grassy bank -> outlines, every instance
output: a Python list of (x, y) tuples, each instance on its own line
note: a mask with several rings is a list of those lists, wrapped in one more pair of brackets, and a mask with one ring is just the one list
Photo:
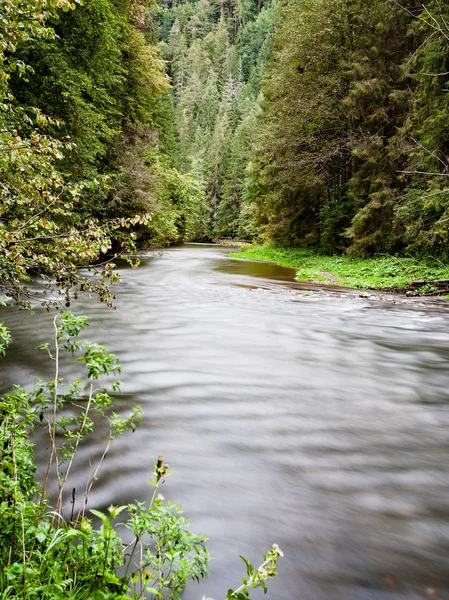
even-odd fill
[[(296, 269), (298, 279), (302, 280), (336, 284), (348, 287), (364, 289), (407, 289), (413, 281), (429, 281), (427, 285), (419, 287), (420, 293), (432, 293), (438, 291), (438, 286), (430, 282), (437, 280), (449, 279), (449, 266), (437, 260), (421, 260), (409, 258), (389, 256), (374, 258), (364, 258), (352, 259), (341, 255), (328, 256), (309, 249), (275, 248), (265, 246), (247, 247), (241, 252), (230, 254), (234, 257), (254, 259), (275, 263), (279, 265)], [(448, 285), (441, 291), (447, 292)]]

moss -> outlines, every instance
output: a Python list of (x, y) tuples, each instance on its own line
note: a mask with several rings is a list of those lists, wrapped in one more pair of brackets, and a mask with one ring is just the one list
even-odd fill
[(253, 259), (265, 261), (296, 269), (298, 280), (326, 282), (353, 288), (366, 289), (403, 289), (410, 285), (412, 281), (422, 280), (429, 281), (449, 278), (449, 266), (432, 260), (418, 259), (408, 257), (386, 256), (374, 258), (360, 258), (352, 259), (343, 255), (324, 255), (315, 250), (291, 248), (276, 248), (268, 246), (249, 247), (238, 253), (231, 253), (231, 257)]

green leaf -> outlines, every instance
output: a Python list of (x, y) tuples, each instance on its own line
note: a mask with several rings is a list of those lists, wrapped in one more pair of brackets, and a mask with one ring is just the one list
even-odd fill
[(247, 573), (248, 577), (250, 577), (252, 576), (254, 572), (254, 568), (253, 566), (244, 556), (240, 555), (239, 556), (241, 559), (245, 564), (247, 569)]
[(93, 514), (95, 516), (101, 519), (101, 521), (105, 524), (110, 524), (110, 520), (108, 516), (100, 511), (91, 508), (89, 512)]

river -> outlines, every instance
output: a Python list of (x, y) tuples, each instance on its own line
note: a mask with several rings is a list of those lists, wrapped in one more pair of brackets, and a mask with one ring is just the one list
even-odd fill
[[(76, 312), (89, 314), (88, 337), (119, 355), (123, 370), (119, 409), (139, 403), (145, 412), (139, 431), (119, 438), (106, 461), (89, 503), (100, 507), (148, 497), (151, 465), (160, 453), (176, 472), (163, 485), (164, 496), (182, 504), (194, 531), (206, 533), (213, 558), (209, 580), (186, 589), (184, 600), (198, 600), (205, 594), (219, 600), (229, 587), (237, 587), (243, 571), (239, 553), (257, 563), (262, 553), (275, 541), (285, 551), (277, 581), (270, 583), (269, 600), (343, 600), (449, 598), (449, 312), (444, 302), (400, 301), (388, 296), (363, 298), (357, 292), (298, 285), (291, 270), (252, 261), (230, 259), (225, 248), (189, 244), (145, 259), (138, 270), (122, 267), (122, 281), (117, 288), (117, 312), (113, 312), (85, 298), (77, 303)], [(25, 383), (51, 373), (45, 355), (33, 349), (49, 338), (51, 319), (41, 308), (33, 315), (6, 308), (2, 312), (16, 339), (1, 367), (3, 391), (15, 382)], [(81, 486), (89, 469), (89, 460), (102, 450), (101, 427), (94, 440), (82, 449), (74, 482)]]

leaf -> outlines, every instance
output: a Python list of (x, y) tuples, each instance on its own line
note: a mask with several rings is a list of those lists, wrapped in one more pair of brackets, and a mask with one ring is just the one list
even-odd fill
[(46, 540), (47, 536), (47, 533), (44, 531), (38, 531), (36, 535), (36, 539), (41, 543), (42, 543)]
[(146, 592), (163, 598), (165, 596), (160, 591), (153, 587), (148, 587), (150, 588), (145, 588), (145, 590)]
[(102, 512), (95, 509), (90, 509), (90, 513), (91, 513), (95, 516), (101, 519), (101, 520), (105, 525), (107, 524), (109, 525), (110, 524), (110, 520), (108, 516), (103, 513)]
[(248, 577), (250, 577), (252, 576), (254, 572), (254, 568), (253, 566), (244, 556), (240, 555), (239, 556), (244, 563), (245, 563), (247, 570)]

